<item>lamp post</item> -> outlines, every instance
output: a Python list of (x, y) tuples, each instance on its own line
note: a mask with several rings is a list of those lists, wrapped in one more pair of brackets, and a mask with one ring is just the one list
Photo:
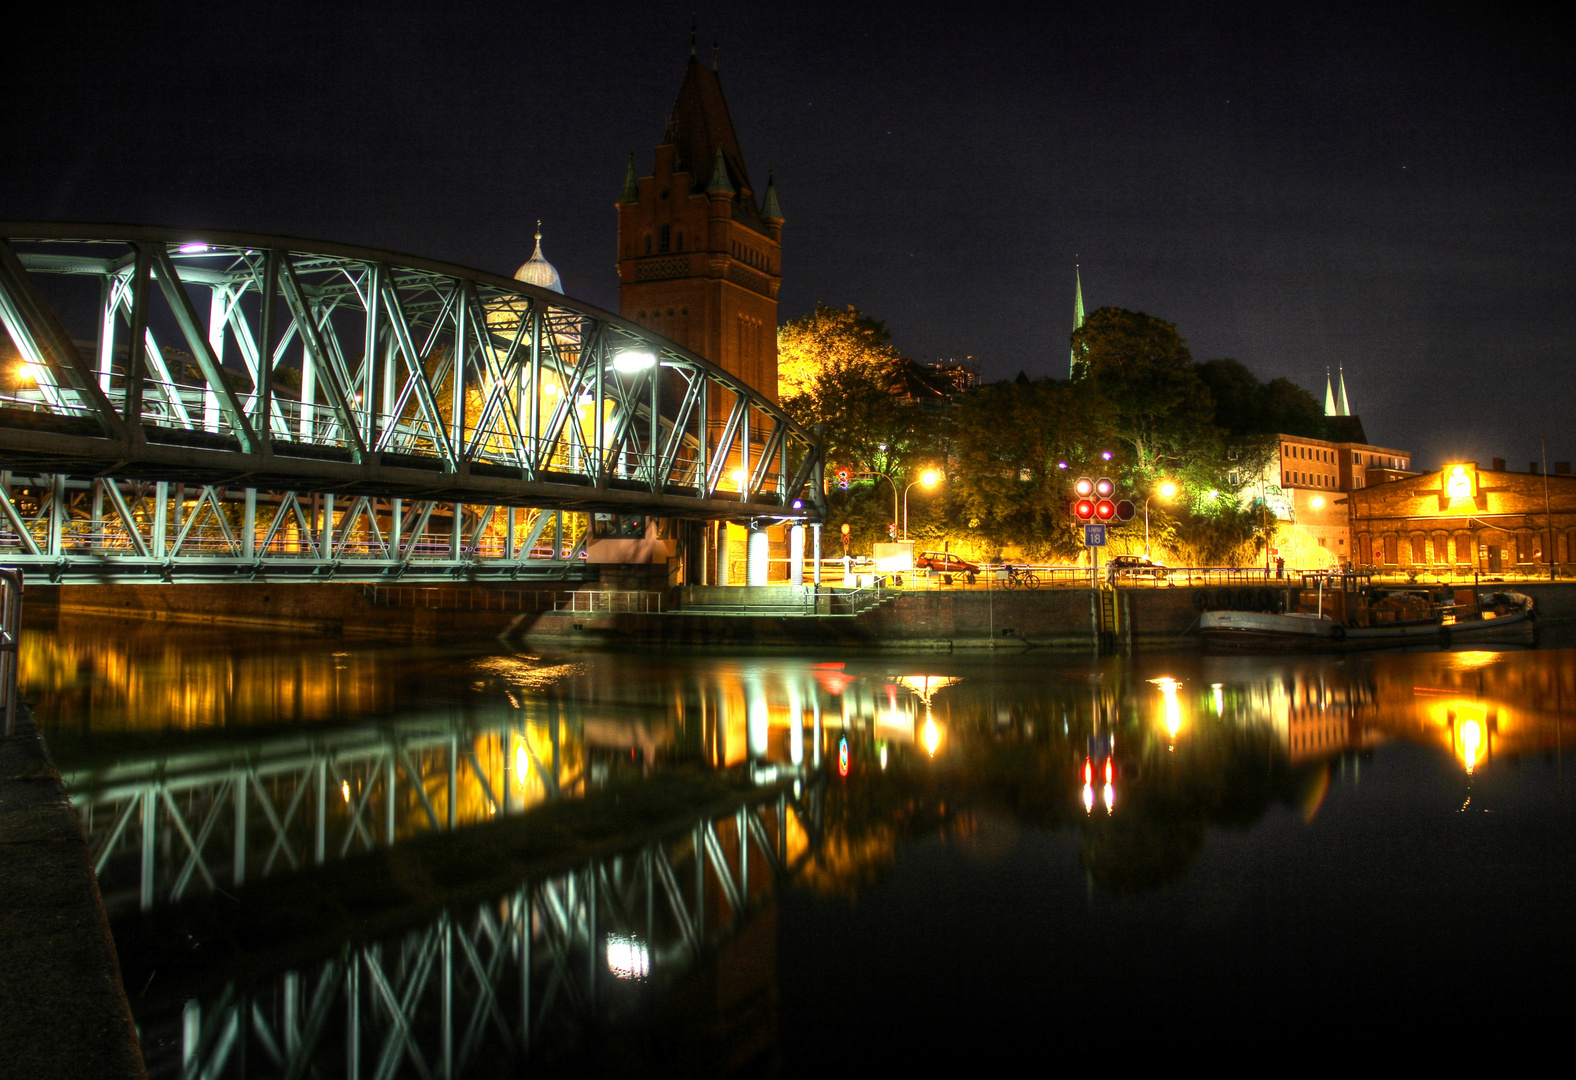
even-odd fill
[(903, 493), (902, 514), (902, 537), (905, 542), (908, 538), (907, 529), (908, 507), (908, 494), (913, 486), (922, 485), (928, 488), (933, 486), (940, 480), (940, 476), (935, 470), (927, 469), (922, 473), (920, 478), (906, 486)]
[(1145, 558), (1149, 560), (1150, 554), (1149, 515), (1149, 502), (1156, 494), (1164, 500), (1168, 500), (1175, 495), (1177, 489), (1174, 483), (1168, 481), (1163, 483), (1157, 492), (1147, 496), (1144, 502), (1145, 528)]

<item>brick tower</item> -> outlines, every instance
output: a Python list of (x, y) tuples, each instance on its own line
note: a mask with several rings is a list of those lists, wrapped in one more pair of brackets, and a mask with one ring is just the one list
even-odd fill
[(774, 402), (777, 397), (777, 295), (780, 282), (780, 238), (783, 221), (770, 178), (759, 208), (715, 69), (708, 70), (696, 60), (693, 47), (662, 144), (656, 148), (654, 175), (637, 178), (632, 153), (618, 205), (618, 264), (621, 315), (693, 351), (739, 377)]

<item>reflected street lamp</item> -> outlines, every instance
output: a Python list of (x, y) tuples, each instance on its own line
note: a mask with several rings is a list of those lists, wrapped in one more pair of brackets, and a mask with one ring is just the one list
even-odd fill
[(908, 518), (908, 494), (913, 486), (921, 485), (927, 488), (935, 486), (941, 479), (940, 474), (932, 469), (927, 469), (921, 475), (919, 479), (907, 485), (903, 492), (902, 515), (902, 536), (905, 542), (908, 538), (907, 522)]

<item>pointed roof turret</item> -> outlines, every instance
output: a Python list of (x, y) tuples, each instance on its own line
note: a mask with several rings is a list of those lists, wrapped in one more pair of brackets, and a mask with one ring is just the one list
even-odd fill
[(773, 173), (769, 170), (768, 181), (761, 216), (763, 220), (780, 221), (784, 220), (778, 201), (775, 186)]
[(540, 221), (538, 221), (535, 235), (536, 245), (532, 257), (515, 272), (514, 278), (519, 281), (537, 286), (562, 294), (563, 290), (559, 273), (543, 256), (541, 242), (542, 234)]
[[(1075, 293), (1074, 316), (1074, 331), (1080, 330), (1085, 321), (1084, 306), (1081, 291), (1081, 276), (1079, 267), (1075, 264)], [(1076, 353), (1070, 351), (1070, 377), (1073, 375), (1076, 362)]]
[(636, 175), (633, 151), (629, 156), (623, 187), (619, 200), (620, 204), (633, 204), (639, 201), (638, 179)]
[(1338, 416), (1351, 416), (1348, 397), (1344, 381), (1344, 365), (1339, 368), (1339, 395), (1337, 401)]
[(714, 164), (710, 181), (707, 187), (707, 193), (722, 192), (733, 194), (735, 190), (729, 178), (728, 171), (722, 148), (719, 146), (716, 151)]
[(666, 130), (664, 142), (676, 148), (675, 171), (686, 170), (691, 172), (696, 191), (712, 174), (716, 151), (721, 150), (727, 167), (730, 190), (753, 189), (717, 74), (690, 57)]
[(1334, 416), (1341, 415), (1338, 411), (1332, 387), (1330, 375), (1327, 368), (1326, 377), (1326, 390), (1324, 410), (1324, 416)]

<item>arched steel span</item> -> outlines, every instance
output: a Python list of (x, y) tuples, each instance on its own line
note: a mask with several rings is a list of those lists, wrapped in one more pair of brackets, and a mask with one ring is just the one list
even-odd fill
[[(815, 519), (823, 506), (819, 441), (760, 392), (704, 359), (609, 312), (508, 278), (389, 252), (252, 234), (154, 227), (0, 222), (0, 321), (22, 361), (0, 375), (0, 468), (7, 470), (2, 509), (22, 560), (66, 557), (48, 547), (70, 528), (70, 492), (95, 479), (94, 512), (124, 534), (120, 549), (135, 559), (168, 557), (152, 525), (179, 531), (140, 502), (149, 482), (228, 494), (260, 492), (277, 509), (240, 520), (216, 524), (236, 558), (268, 547), (267, 520), (334, 556), (333, 511), (295, 527), (304, 494), (339, 495), (341, 512), (395, 563), (386, 541), (395, 520), (430, 522), (432, 506), (513, 507), (720, 519)], [(467, 540), (477, 515), (452, 515), (453, 559), (464, 560)], [(27, 508), (9, 498), (16, 483), (40, 493)], [(549, 562), (561, 560), (570, 543), (560, 522)], [(214, 498), (214, 519), (240, 518), (241, 510)], [(536, 547), (548, 515), (538, 513), (527, 544)]]
[(261, 577), (334, 574), (345, 578), (577, 575), (587, 531), (564, 510), (704, 519), (817, 519), (824, 508), (820, 442), (761, 393), (713, 364), (607, 311), (503, 277), (389, 252), (243, 233), (109, 225), (0, 223), (0, 322), (19, 356), (0, 373), (0, 549), (10, 563), (47, 567), (56, 580), (138, 579), (149, 572), (200, 579), (245, 568)]

